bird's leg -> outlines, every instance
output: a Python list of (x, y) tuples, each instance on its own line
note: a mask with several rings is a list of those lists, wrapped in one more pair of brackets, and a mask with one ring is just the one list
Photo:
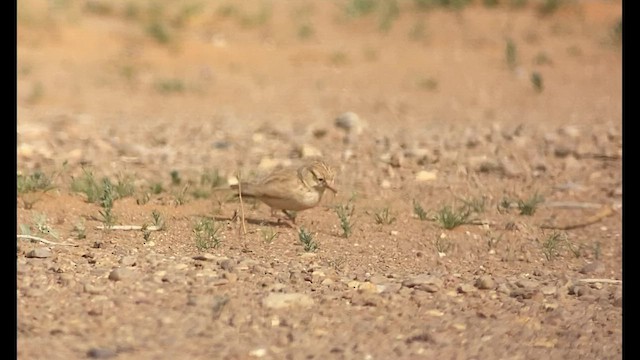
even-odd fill
[(282, 211), (287, 217), (288, 218), (295, 224), (296, 222), (297, 213), (294, 211), (289, 212), (289, 211), (283, 209)]

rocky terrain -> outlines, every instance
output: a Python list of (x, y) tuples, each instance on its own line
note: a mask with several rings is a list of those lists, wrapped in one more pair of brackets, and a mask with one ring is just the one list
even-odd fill
[[(234, 2), (86, 1), (28, 1), (18, 2), (17, 153), (17, 354), (19, 359), (432, 359), (622, 359), (622, 100), (621, 1), (512, 1), (439, 4), (426, 1)], [(266, 206), (249, 200), (241, 203), (221, 189), (240, 178), (251, 180), (279, 166), (298, 163), (320, 155), (337, 167), (336, 194), (326, 193), (320, 206), (299, 213), (295, 224), (275, 220)]]

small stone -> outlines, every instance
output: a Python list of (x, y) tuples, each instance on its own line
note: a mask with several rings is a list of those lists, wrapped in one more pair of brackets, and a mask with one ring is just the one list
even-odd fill
[(26, 256), (28, 258), (46, 258), (51, 257), (52, 253), (50, 249), (45, 247), (41, 247), (32, 250), (27, 253)]
[(378, 285), (378, 289), (380, 293), (398, 293), (402, 288), (402, 284), (397, 282), (390, 282)]
[(321, 281), (322, 286), (323, 285), (331, 285), (335, 282), (330, 278), (326, 278)]
[(214, 261), (218, 260), (218, 257), (212, 254), (206, 253), (204, 254), (197, 255), (193, 257), (194, 260), (205, 261)]
[(346, 112), (339, 115), (335, 120), (335, 126), (344, 130), (348, 132), (353, 132), (359, 134), (362, 130), (362, 125), (359, 117), (356, 113), (352, 112)]
[(444, 315), (444, 312), (441, 311), (436, 309), (432, 309), (425, 311), (425, 314), (430, 316), (439, 317), (440, 317)]
[(121, 265), (126, 266), (135, 266), (136, 264), (136, 258), (133, 256), (123, 256), (119, 261)]
[(512, 161), (506, 158), (505, 158), (500, 161), (500, 166), (505, 175), (511, 177), (517, 177), (523, 174), (522, 173), (522, 172), (518, 166)]
[(383, 179), (380, 184), (380, 187), (384, 189), (388, 189), (391, 188), (391, 184), (389, 180), (385, 179)]
[(554, 155), (559, 158), (564, 158), (568, 156), (573, 153), (573, 149), (572, 149), (568, 146), (564, 144), (560, 143), (555, 146), (554, 151)]
[(435, 276), (427, 274), (422, 274), (413, 276), (403, 281), (402, 285), (408, 288), (413, 288), (429, 292), (435, 292), (439, 290), (443, 285), (443, 281), (439, 278)]
[(544, 303), (543, 306), (544, 310), (548, 311), (552, 311), (558, 308), (558, 304), (556, 303)]
[(116, 350), (108, 348), (91, 348), (87, 353), (87, 357), (97, 359), (103, 359), (115, 357), (117, 354)]
[(582, 167), (582, 165), (580, 161), (574, 157), (573, 156), (569, 156), (564, 159), (564, 169), (567, 170), (574, 169), (578, 169)]
[(579, 273), (584, 274), (603, 274), (605, 271), (605, 267), (603, 263), (599, 261), (594, 261), (594, 262), (586, 264), (579, 270)]
[(263, 357), (267, 354), (267, 350), (264, 348), (260, 348), (250, 351), (249, 354), (250, 356), (259, 358)]
[(296, 153), (302, 158), (304, 158), (321, 157), (323, 154), (321, 150), (309, 144), (302, 144), (297, 150), (296, 148)]
[(90, 283), (86, 283), (84, 286), (84, 290), (85, 292), (90, 294), (95, 295), (102, 293), (105, 291), (105, 287), (99, 286), (94, 285)]
[(423, 182), (436, 180), (437, 178), (437, 172), (435, 171), (430, 171), (422, 170), (417, 173), (415, 177), (416, 181)]
[(483, 275), (479, 277), (478, 277), (475, 282), (475, 286), (479, 289), (483, 290), (492, 289), (496, 286), (495, 282), (490, 275)]
[(225, 259), (219, 262), (219, 266), (223, 269), (231, 272), (235, 270), (236, 262), (233, 260), (229, 259)]
[(292, 307), (308, 307), (313, 305), (314, 303), (313, 299), (308, 295), (301, 293), (271, 293), (262, 300), (262, 305), (268, 308), (275, 309), (280, 309)]
[(358, 291), (362, 292), (371, 293), (377, 293), (377, 286), (371, 282), (365, 281), (366, 282), (361, 282), (357, 287)]
[(556, 295), (557, 292), (557, 288), (553, 286), (543, 286), (540, 290), (542, 294), (547, 296)]
[(117, 268), (113, 270), (112, 270), (110, 274), (109, 275), (109, 279), (115, 281), (119, 281), (132, 278), (134, 274), (133, 270), (129, 268)]
[(504, 171), (503, 166), (499, 162), (494, 159), (491, 159), (485, 156), (476, 156), (474, 157), (470, 157), (468, 161), (470, 168), (477, 172), (494, 172), (501, 173)]
[(538, 286), (538, 282), (533, 280), (523, 279), (519, 280), (518, 279), (515, 283), (516, 286), (520, 288), (530, 289), (537, 288)]
[(229, 283), (233, 283), (237, 281), (238, 277), (238, 276), (236, 273), (226, 272), (222, 274), (223, 278), (229, 281)]
[(461, 293), (471, 293), (477, 291), (476, 287), (470, 284), (464, 283), (465, 284), (460, 284), (457, 289), (458, 292)]

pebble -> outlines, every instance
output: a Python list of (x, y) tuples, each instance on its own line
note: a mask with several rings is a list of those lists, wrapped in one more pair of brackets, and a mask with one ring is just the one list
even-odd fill
[(303, 144), (294, 151), (302, 158), (322, 157), (323, 155), (322, 151), (319, 149), (309, 144)]
[(423, 182), (432, 181), (437, 179), (437, 172), (435, 171), (430, 171), (422, 170), (417, 173), (415, 177), (416, 181)]
[(579, 271), (579, 273), (584, 274), (603, 274), (605, 271), (605, 267), (603, 263), (599, 261), (595, 261), (584, 265)]
[(559, 158), (564, 158), (572, 154), (573, 150), (573, 149), (568, 146), (564, 144), (557, 144), (554, 149), (554, 155)]
[(557, 291), (557, 288), (553, 286), (542, 286), (540, 290), (543, 295), (556, 295)]
[(51, 257), (52, 253), (50, 249), (45, 247), (41, 247), (32, 250), (27, 253), (26, 256), (28, 258), (46, 258)]
[(117, 268), (113, 270), (112, 270), (109, 275), (109, 279), (114, 281), (118, 281), (132, 278), (134, 275), (134, 271), (128, 268)]
[(362, 282), (357, 286), (357, 290), (361, 292), (372, 293), (377, 293), (378, 291), (378, 289), (376, 285), (370, 282)]
[(205, 261), (218, 261), (220, 258), (214, 255), (209, 253), (207, 253), (203, 254), (197, 255), (193, 257), (194, 260)]
[(249, 355), (253, 357), (259, 357), (257, 358), (263, 357), (267, 354), (267, 350), (264, 348), (258, 348), (249, 352)]
[(219, 266), (223, 269), (231, 272), (235, 270), (236, 264), (235, 260), (227, 259), (225, 259), (219, 262)]
[(356, 113), (352, 112), (346, 112), (339, 115), (335, 120), (335, 126), (344, 130), (348, 132), (354, 132), (358, 135), (362, 130), (362, 125), (359, 117)]
[(422, 274), (413, 276), (403, 281), (402, 285), (408, 288), (413, 288), (429, 292), (435, 292), (439, 290), (443, 285), (443, 281), (439, 278), (435, 276), (427, 274)]
[(136, 257), (132, 256), (123, 256), (119, 261), (121, 265), (126, 266), (135, 266), (136, 264)]
[(270, 293), (269, 295), (262, 299), (262, 305), (268, 308), (275, 309), (280, 309), (294, 307), (308, 307), (313, 305), (314, 303), (313, 299), (308, 295), (301, 293)]
[(222, 276), (223, 278), (229, 281), (229, 283), (233, 283), (237, 281), (238, 280), (238, 276), (236, 273), (228, 272), (224, 272)]
[(117, 353), (114, 349), (106, 348), (91, 348), (91, 349), (87, 351), (87, 357), (92, 358), (99, 359), (103, 359), (115, 357)]
[(457, 291), (460, 293), (471, 293), (477, 291), (477, 290), (475, 286), (471, 284), (463, 283), (465, 284), (461, 284), (457, 287)]
[(83, 289), (84, 287), (84, 292), (94, 295), (96, 295), (104, 292), (105, 291), (105, 287), (99, 286), (94, 285), (90, 283), (85, 283)]
[(492, 277), (488, 275), (483, 275), (479, 277), (478, 277), (475, 282), (475, 286), (479, 289), (483, 290), (492, 289), (494, 288), (496, 284)]

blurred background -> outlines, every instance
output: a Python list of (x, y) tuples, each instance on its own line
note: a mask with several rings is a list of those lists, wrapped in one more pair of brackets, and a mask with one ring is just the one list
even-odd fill
[[(350, 110), (358, 115), (359, 126), (401, 141), (408, 137), (435, 136), (444, 129), (482, 129), (507, 125), (547, 124), (602, 125), (620, 127), (622, 111), (622, 0), (400, 0), (256, 1), (70, 0), (24, 0), (17, 2), (17, 79), (18, 169), (27, 169), (63, 163), (103, 166), (107, 169), (118, 169), (131, 163), (151, 167), (193, 167), (208, 161), (230, 167), (271, 136), (290, 139), (297, 144), (308, 143), (323, 149), (313, 138), (342, 139), (334, 131), (334, 118)], [(261, 152), (285, 158), (291, 149), (266, 148)], [(219, 149), (232, 150), (221, 156)]]

